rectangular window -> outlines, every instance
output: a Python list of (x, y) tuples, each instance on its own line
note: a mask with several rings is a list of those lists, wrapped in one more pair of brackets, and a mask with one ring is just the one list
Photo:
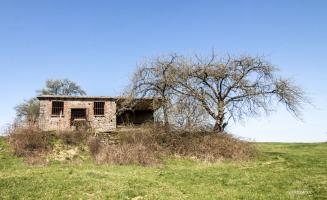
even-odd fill
[(94, 115), (101, 116), (105, 115), (104, 114), (104, 108), (105, 102), (94, 102)]
[(52, 115), (63, 115), (64, 107), (64, 102), (60, 101), (53, 101), (52, 104)]

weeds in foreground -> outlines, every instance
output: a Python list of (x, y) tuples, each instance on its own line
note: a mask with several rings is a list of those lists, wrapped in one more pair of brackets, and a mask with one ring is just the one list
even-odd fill
[[(198, 130), (189, 131), (175, 130), (170, 129), (169, 131), (159, 126), (149, 125), (134, 129), (128, 129), (124, 131), (119, 131), (113, 136), (108, 136), (106, 142), (90, 133), (85, 131), (70, 131), (56, 133), (52, 132), (43, 132), (36, 128), (24, 128), (22, 127), (13, 129), (9, 132), (8, 139), (9, 143), (13, 148), (15, 155), (27, 157), (31, 164), (38, 163), (42, 155), (51, 153), (54, 143), (59, 142), (67, 146), (78, 146), (87, 145), (90, 153), (96, 163), (101, 164), (112, 164), (125, 165), (129, 164), (148, 165), (155, 165), (160, 163), (162, 157), (176, 156), (189, 157), (212, 162), (225, 159), (242, 160), (247, 160), (256, 157), (258, 152), (254, 146), (250, 143), (236, 138), (229, 134)], [(113, 140), (116, 142), (109, 142)]]
[(151, 165), (159, 163), (161, 157), (168, 156), (176, 156), (189, 157), (212, 162), (223, 159), (244, 160), (252, 159), (258, 155), (257, 149), (250, 143), (236, 138), (229, 134), (223, 133), (218, 133), (207, 131), (184, 131), (178, 130), (168, 131), (161, 127), (155, 126), (146, 126), (136, 129), (130, 129), (127, 131), (121, 131), (115, 136), (118, 140), (118, 144), (110, 144), (102, 143), (99, 141), (89, 143), (89, 148), (94, 158), (97, 163), (120, 164), (132, 164)]
[(36, 155), (37, 154), (43, 153), (48, 151), (51, 150), (52, 146), (52, 134), (51, 134), (47, 132), (40, 131), (40, 130), (34, 127), (16, 127), (9, 130), (9, 135), (8, 139), (9, 143), (13, 148), (14, 152), (15, 155), (20, 156), (27, 156), (31, 157)]

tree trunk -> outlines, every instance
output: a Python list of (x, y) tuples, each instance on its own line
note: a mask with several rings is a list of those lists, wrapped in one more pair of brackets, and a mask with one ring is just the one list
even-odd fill
[(164, 124), (165, 128), (167, 128), (168, 130), (169, 126), (168, 115), (167, 107), (165, 106), (163, 106), (163, 110), (164, 120)]
[(218, 113), (216, 119), (215, 125), (214, 127), (214, 131), (221, 132), (223, 132), (225, 127), (224, 122), (224, 116), (225, 112), (224, 114), (225, 106), (224, 101), (219, 101), (218, 104)]

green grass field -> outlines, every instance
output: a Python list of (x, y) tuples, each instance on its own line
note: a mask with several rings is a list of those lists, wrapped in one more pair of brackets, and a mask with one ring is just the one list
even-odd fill
[(213, 164), (178, 158), (165, 160), (163, 165), (155, 167), (94, 165), (91, 161), (81, 164), (52, 164), (45, 167), (27, 166), (21, 158), (15, 158), (10, 154), (8, 146), (0, 138), (0, 199), (134, 199), (252, 199), (327, 199), (327, 143), (315, 144), (293, 144), (265, 143), (257, 144), (262, 154), (261, 158), (253, 161), (244, 162), (224, 161)]

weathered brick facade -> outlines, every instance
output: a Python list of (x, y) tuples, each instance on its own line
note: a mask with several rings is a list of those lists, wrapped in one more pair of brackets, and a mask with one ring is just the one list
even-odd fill
[[(114, 98), (106, 97), (80, 97), (58, 96), (41, 96), (37, 98), (40, 100), (40, 108), (39, 127), (43, 130), (47, 131), (54, 130), (73, 130), (75, 126), (72, 126), (72, 110), (76, 109), (85, 110), (85, 120), (92, 129), (96, 132), (106, 132), (114, 130), (116, 127), (116, 103)], [(94, 115), (94, 102), (104, 102), (104, 111), (103, 115)], [(57, 101), (63, 102), (63, 111), (58, 114), (54, 115), (52, 108), (53, 104), (51, 103), (54, 101), (59, 102)]]

